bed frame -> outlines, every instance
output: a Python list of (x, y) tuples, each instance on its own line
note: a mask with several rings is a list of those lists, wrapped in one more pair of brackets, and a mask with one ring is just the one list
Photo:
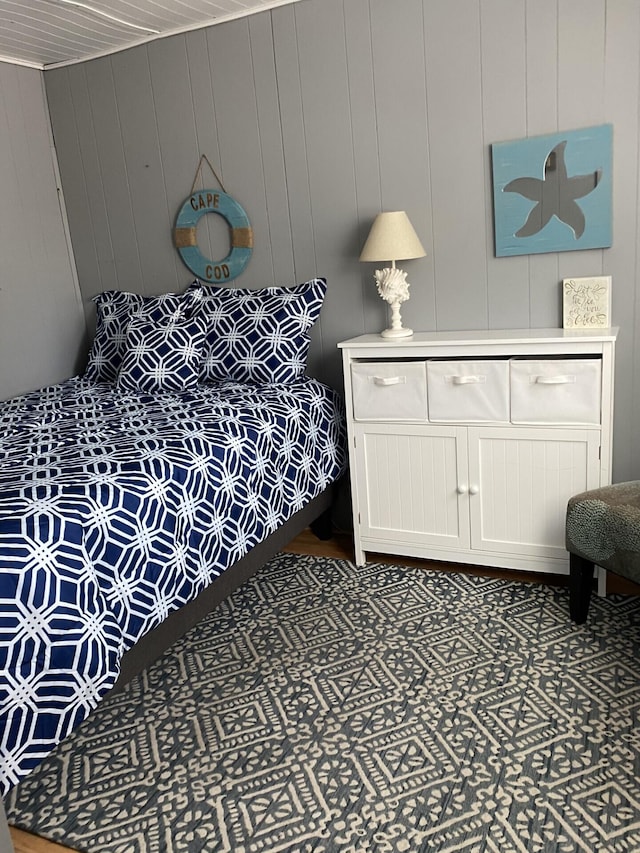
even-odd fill
[[(162, 623), (139, 640), (122, 658), (120, 676), (108, 695), (119, 691), (134, 677), (156, 660), (176, 641), (251, 577), (277, 553), (304, 530), (309, 527), (320, 540), (331, 539), (332, 531), (331, 511), (334, 483), (291, 517), (291, 518), (216, 579), (193, 600), (174, 612)], [(0, 853), (13, 853), (13, 847), (3, 802), (0, 797)]]

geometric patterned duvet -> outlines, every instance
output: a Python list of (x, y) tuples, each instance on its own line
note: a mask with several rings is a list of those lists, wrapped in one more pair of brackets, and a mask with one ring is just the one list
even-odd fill
[(230, 382), (198, 387), (194, 391), (148, 395), (78, 378), (0, 404), (0, 793), (6, 793), (86, 717), (117, 679), (121, 657), (137, 640), (201, 590), (339, 476), (346, 465), (344, 421), (336, 392), (310, 378), (291, 385), (246, 385)]

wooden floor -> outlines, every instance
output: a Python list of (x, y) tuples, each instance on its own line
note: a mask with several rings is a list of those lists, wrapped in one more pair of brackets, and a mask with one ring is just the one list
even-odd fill
[[(397, 558), (386, 555), (376, 555), (367, 553), (367, 560), (420, 567), (445, 571), (457, 571), (473, 574), (525, 581), (552, 583), (558, 585), (566, 585), (567, 580), (565, 576), (551, 575), (531, 574), (513, 570), (495, 570), (482, 567), (473, 567), (414, 559), (405, 557)], [(329, 541), (319, 541), (308, 529), (283, 550), (293, 553), (332, 557), (342, 559), (353, 559), (352, 538), (348, 535), (337, 534)], [(16, 853), (63, 853), (72, 849), (50, 842), (28, 833), (12, 828), (11, 834)], [(609, 575), (609, 591), (640, 595), (640, 587)]]

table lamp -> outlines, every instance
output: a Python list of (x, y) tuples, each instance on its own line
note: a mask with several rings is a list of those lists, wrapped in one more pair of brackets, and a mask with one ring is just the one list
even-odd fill
[(374, 276), (379, 296), (391, 306), (391, 326), (380, 333), (384, 338), (399, 338), (411, 336), (413, 331), (402, 326), (400, 311), (400, 304), (409, 299), (409, 284), (406, 280), (406, 273), (396, 267), (396, 260), (404, 260), (424, 257), (426, 253), (405, 211), (380, 212), (375, 219), (360, 255), (360, 261), (391, 261), (392, 266), (376, 271)]

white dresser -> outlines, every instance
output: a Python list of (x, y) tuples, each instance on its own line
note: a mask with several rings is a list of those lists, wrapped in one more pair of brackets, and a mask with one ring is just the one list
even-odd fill
[(416, 333), (410, 338), (390, 342), (373, 333), (341, 342), (348, 424), (356, 564), (364, 565), (366, 551), (540, 572), (568, 573), (568, 556), (564, 546), (564, 520), (569, 496), (611, 482), (612, 431), (615, 330), (536, 330)]

